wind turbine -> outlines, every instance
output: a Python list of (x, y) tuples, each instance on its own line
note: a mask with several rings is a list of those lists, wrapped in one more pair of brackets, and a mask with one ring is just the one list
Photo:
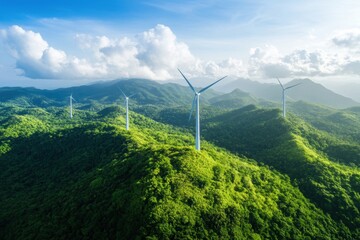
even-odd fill
[(72, 97), (72, 93), (69, 98), (70, 104), (70, 118), (73, 118), (73, 106), (72, 101), (76, 101), (75, 102), (77, 101)]
[(285, 97), (286, 98), (285, 94), (286, 90), (287, 90), (291, 88), (295, 87), (303, 83), (300, 83), (287, 87), (284, 88), (284, 87), (278, 78), (277, 79), (282, 89), (282, 97), (283, 113), (283, 117), (286, 118), (286, 101)]
[(125, 95), (125, 94), (119, 87), (119, 89), (123, 95), (125, 99), (126, 115), (126, 130), (129, 130), (129, 115), (128, 106), (129, 98), (135, 95), (135, 94), (130, 95), (129, 97)]
[(190, 112), (189, 121), (190, 121), (192, 114), (193, 111), (195, 106), (195, 101), (196, 103), (196, 131), (195, 146), (196, 150), (199, 150), (200, 152), (200, 104), (199, 106), (200, 100), (200, 95), (215, 84), (222, 80), (228, 76), (223, 77), (204, 88), (203, 87), (200, 91), (196, 91), (195, 89), (181, 71), (178, 68), (178, 70), (183, 77), (186, 81), (194, 93), (195, 95), (192, 103), (192, 107)]

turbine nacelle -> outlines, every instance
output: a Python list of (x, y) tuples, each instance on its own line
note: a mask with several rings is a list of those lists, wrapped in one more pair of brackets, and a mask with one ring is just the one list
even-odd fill
[(283, 91), (285, 91), (289, 89), (297, 86), (302, 84), (303, 83), (299, 83), (286, 87), (285, 88), (277, 77), (277, 79)]

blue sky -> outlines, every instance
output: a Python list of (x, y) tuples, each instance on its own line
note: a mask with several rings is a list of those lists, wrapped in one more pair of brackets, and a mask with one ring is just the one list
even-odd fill
[(33, 86), (47, 88), (80, 84), (93, 81), (123, 78), (141, 77), (158, 80), (170, 80), (179, 78), (176, 68), (180, 67), (192, 77), (211, 78), (226, 75), (233, 77), (245, 77), (267, 82), (276, 76), (288, 79), (299, 77), (309, 77), (313, 79), (337, 81), (344, 79), (357, 80), (360, 70), (360, 2), (352, 0), (338, 1), (333, 0), (273, 1), (258, 0), (226, 1), (211, 0), (205, 1), (117, 1), (113, 0), (101, 1), (66, 0), (62, 1), (1, 1), (0, 16), (0, 86)]

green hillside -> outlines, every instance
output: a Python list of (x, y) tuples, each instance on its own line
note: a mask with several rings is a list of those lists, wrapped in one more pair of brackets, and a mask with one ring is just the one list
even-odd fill
[[(208, 121), (204, 127), (203, 136), (218, 145), (226, 148), (237, 154), (242, 154), (272, 167), (291, 178), (292, 183), (297, 185), (304, 195), (320, 208), (334, 219), (344, 223), (359, 237), (360, 216), (359, 212), (360, 208), (360, 171), (358, 167), (360, 150), (359, 145), (353, 142), (348, 142), (335, 137), (308, 124), (297, 117), (291, 116), (286, 120), (282, 118), (279, 110), (269, 110), (248, 106), (216, 117)], [(345, 151), (349, 156), (340, 156)]]
[(290, 103), (289, 108), (291, 109), (292, 113), (303, 119), (307, 122), (312, 124), (315, 127), (326, 132), (334, 135), (338, 138), (342, 139), (346, 139), (349, 141), (355, 141), (360, 144), (360, 131), (359, 127), (360, 121), (360, 113), (357, 107), (340, 110), (337, 110), (318, 105), (307, 103), (300, 101), (301, 102)]
[[(239, 90), (224, 95), (211, 91), (201, 96), (201, 116), (202, 152), (194, 151), (194, 118), (188, 121), (193, 95), (190, 88), (173, 84), (161, 84), (151, 81), (138, 79), (107, 82), (86, 86), (52, 90), (41, 90), (30, 88), (0, 88), (0, 94), (0, 235), (0, 239), (285, 239), (360, 239), (360, 129), (360, 109), (356, 107), (340, 110), (304, 102), (288, 101), (289, 117), (285, 120), (281, 117), (280, 104), (260, 99)], [(128, 94), (137, 93), (130, 99), (130, 131), (124, 131), (125, 112), (119, 86)], [(72, 92), (77, 101), (74, 105), (74, 118), (69, 118), (68, 97)]]
[(110, 107), (95, 115), (84, 112), (70, 123), (70, 119), (56, 120), (56, 108), (46, 114), (39, 109), (32, 109), (31, 114), (16, 115), (4, 120), (1, 126), (2, 132), (0, 136), (1, 146), (7, 145), (0, 157), (0, 239), (146, 239), (257, 239), (350, 239), (355, 236), (348, 228), (325, 213), (310, 201), (293, 185), (288, 177), (243, 157), (238, 157), (224, 150), (204, 142), (202, 152), (193, 150), (193, 137), (167, 125), (160, 124), (140, 115), (132, 113), (131, 131), (124, 131), (123, 108)]

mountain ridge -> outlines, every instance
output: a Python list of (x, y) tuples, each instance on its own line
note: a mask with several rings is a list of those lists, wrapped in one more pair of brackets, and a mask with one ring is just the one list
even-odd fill
[[(205, 97), (201, 107), (203, 147), (201, 153), (194, 149), (194, 120), (187, 121), (193, 95), (188, 87), (181, 88), (190, 94), (182, 99), (175, 99), (169, 104), (161, 104), (157, 97), (158, 85), (148, 81), (149, 86), (143, 86), (145, 95), (158, 103), (138, 104), (135, 99), (130, 102), (130, 131), (125, 131), (125, 110), (118, 98), (113, 101), (106, 94), (117, 90), (117, 85), (105, 86), (110, 90), (98, 95), (96, 86), (93, 92), (96, 97), (75, 105), (73, 118), (69, 119), (69, 110), (61, 100), (52, 99), (53, 103), (40, 107), (22, 98), (0, 104), (0, 206), (0, 239), (49, 239), (52, 233), (55, 239), (87, 239), (146, 238), (229, 238), (252, 239), (271, 238), (292, 239), (359, 239), (360, 174), (359, 170), (360, 140), (357, 135), (360, 112), (357, 107), (341, 110), (303, 102), (289, 102), (289, 112), (287, 120), (281, 116), (280, 105), (264, 100), (266, 107), (262, 107), (263, 101), (239, 90), (223, 95), (211, 94)], [(166, 93), (169, 98), (176, 89), (177, 85), (170, 85)], [(210, 105), (217, 102), (224, 104), (219, 106)]]
[[(122, 98), (119, 88), (124, 90), (129, 96), (135, 91), (133, 99), (137, 104), (158, 104), (171, 106), (190, 103), (193, 95), (189, 88), (175, 83), (161, 83), (154, 81), (143, 79), (129, 79), (125, 80), (115, 80), (107, 82), (101, 82), (89, 85), (51, 90), (42, 90), (34, 88), (21, 88), (17, 87), (11, 88), (0, 88), (0, 100), (3, 102), (13, 102), (19, 104), (28, 104), (42, 107), (55, 106), (66, 103), (68, 95), (73, 94), (74, 98), (88, 104), (95, 100), (108, 104)], [(299, 86), (287, 91), (287, 99), (293, 101), (298, 101), (300, 100), (323, 105), (335, 108), (346, 108), (359, 106), (360, 104), (351, 99), (335, 93), (321, 85), (308, 79), (296, 79), (286, 84), (292, 84), (303, 83)], [(236, 89), (249, 93), (252, 96), (245, 96), (242, 92), (243, 98), (234, 95), (232, 101), (233, 108), (243, 106), (244, 103), (248, 103), (253, 104), (261, 101), (263, 105), (274, 105), (270, 102), (281, 102), (281, 89), (278, 85), (261, 83), (245, 79), (239, 79), (214, 89), (218, 90), (223, 89), (232, 91)], [(215, 97), (219, 97), (224, 98), (220, 92), (211, 89), (202, 95), (202, 102), (208, 104), (217, 102), (222, 106), (227, 103), (220, 104)], [(239, 105), (235, 102), (236, 100), (245, 102)], [(264, 103), (268, 101), (271, 103)]]
[[(301, 100), (313, 103), (315, 103), (336, 108), (346, 108), (360, 105), (359, 103), (349, 98), (336, 93), (326, 88), (322, 85), (314, 82), (309, 79), (295, 79), (283, 85), (287, 86), (296, 84), (301, 83), (301, 85), (290, 90), (288, 90), (286, 94), (289, 100), (297, 101)], [(233, 89), (237, 88), (243, 91), (247, 92), (256, 97), (278, 102), (281, 101), (281, 88), (278, 84), (262, 83), (255, 81), (247, 79), (238, 79), (223, 86), (222, 86), (221, 90), (228, 92)]]
[[(240, 158), (210, 144), (204, 142), (202, 153), (187, 145), (194, 143), (191, 136), (133, 113), (134, 119), (143, 119), (140, 125), (135, 124), (130, 132), (116, 125), (123, 122), (123, 117), (115, 117), (109, 113), (106, 118), (99, 122), (64, 127), (58, 126), (48, 132), (35, 132), (24, 138), (14, 138), (11, 145), (12, 149), (2, 155), (0, 163), (1, 171), (0, 204), (5, 207), (0, 212), (0, 236), (4, 239), (18, 238), (25, 239), (47, 239), (51, 237), (58, 239), (89, 238), (87, 239), (144, 238), (235, 238), (258, 239), (262, 237), (295, 238), (345, 238), (352, 235), (344, 226), (340, 226), (305, 198), (286, 176), (256, 164), (251, 160)], [(62, 148), (46, 148), (54, 145)]]
[(343, 159), (341, 163), (331, 161), (337, 158), (328, 146), (337, 146), (343, 144), (358, 153), (349, 143), (330, 136), (326, 133), (316, 129), (299, 118), (292, 115), (287, 119), (283, 119), (278, 109), (268, 110), (249, 105), (243, 108), (217, 116), (203, 125), (204, 132), (203, 136), (215, 144), (226, 148), (235, 153), (244, 155), (264, 163), (289, 176), (293, 181), (297, 183), (301, 191), (318, 206), (336, 219), (340, 219), (355, 231), (360, 231), (357, 227), (360, 223), (360, 217), (359, 213), (360, 199), (356, 193), (359, 184), (351, 178), (360, 179), (360, 171), (356, 168), (349, 167), (346, 163), (349, 159)]

